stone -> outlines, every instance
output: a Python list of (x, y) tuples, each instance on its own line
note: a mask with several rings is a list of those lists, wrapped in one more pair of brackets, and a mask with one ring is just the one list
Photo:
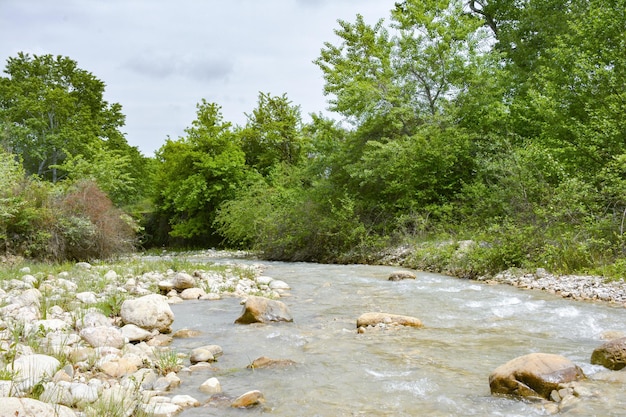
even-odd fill
[(171, 324), (174, 320), (174, 315), (167, 301), (167, 298), (158, 294), (151, 294), (135, 299), (127, 299), (122, 304), (120, 314), (122, 321), (126, 324), (134, 324), (147, 330), (157, 329), (162, 333), (169, 333)]
[(128, 359), (123, 357), (124, 358), (117, 358), (100, 364), (98, 368), (107, 375), (115, 378), (119, 378), (136, 372), (138, 368), (134, 362)]
[(186, 289), (196, 287), (196, 281), (194, 277), (189, 274), (183, 272), (179, 272), (173, 277), (172, 282), (173, 285), (176, 290), (181, 291)]
[(289, 310), (285, 303), (279, 301), (257, 296), (248, 296), (242, 303), (244, 306), (241, 316), (235, 320), (235, 323), (240, 324), (279, 322), (293, 322), (293, 319)]
[(280, 280), (272, 280), (269, 284), (269, 288), (273, 290), (289, 290), (291, 289), (289, 285), (285, 282)]
[(601, 365), (611, 370), (620, 370), (626, 366), (626, 337), (623, 337), (614, 339), (607, 342), (596, 348), (592, 353), (590, 363), (597, 365)]
[(80, 337), (90, 345), (95, 348), (106, 346), (108, 346), (120, 349), (126, 344), (123, 336), (119, 329), (111, 326), (99, 326), (97, 327), (89, 327), (82, 329), (79, 333)]
[(183, 408), (198, 407), (201, 403), (196, 399), (188, 395), (176, 395), (171, 398), (171, 403), (175, 404)]
[(201, 392), (208, 394), (216, 394), (222, 392), (221, 384), (220, 383), (218, 379), (214, 377), (208, 379), (201, 384), (199, 388)]
[(60, 361), (53, 357), (41, 354), (33, 354), (17, 357), (9, 367), (16, 375), (14, 382), (19, 390), (27, 391), (46, 378), (52, 378), (60, 366)]
[(183, 328), (185, 329), (180, 329), (174, 332), (172, 336), (175, 338), (192, 338), (200, 336), (203, 333), (198, 330), (189, 329)]
[(144, 404), (141, 405), (141, 409), (148, 415), (155, 417), (172, 417), (180, 413), (183, 409), (179, 405), (167, 402), (154, 402), (156, 403)]
[(95, 304), (98, 302), (96, 294), (92, 292), (88, 291), (84, 292), (81, 292), (76, 294), (76, 298), (80, 301), (85, 304)]
[(195, 300), (199, 299), (205, 295), (206, 295), (205, 291), (203, 289), (193, 287), (195, 288), (189, 288), (184, 290), (180, 293), (180, 297), (184, 300)]
[(76, 327), (80, 330), (88, 327), (111, 326), (111, 322), (109, 318), (100, 311), (89, 311), (81, 318), (76, 321)]
[(274, 368), (275, 367), (285, 367), (297, 364), (293, 361), (288, 359), (273, 359), (263, 356), (261, 356), (253, 361), (253, 362), (246, 367), (249, 369)]
[(386, 313), (378, 312), (363, 313), (357, 320), (356, 328), (371, 326), (375, 326), (379, 324), (392, 325), (396, 325), (419, 328), (423, 327), (423, 323), (417, 318), (409, 316)]
[(265, 402), (264, 396), (261, 392), (257, 390), (253, 390), (245, 393), (238, 397), (231, 403), (231, 407), (236, 408), (247, 408), (255, 406)]
[(76, 417), (76, 414), (70, 409), (64, 406), (48, 404), (34, 399), (26, 398), (2, 397), (4, 398), (0, 398), (0, 416), (5, 417), (11, 417), (15, 416), (24, 417)]
[(565, 384), (585, 378), (582, 369), (563, 356), (543, 353), (532, 353), (514, 359), (496, 368), (489, 377), (489, 382), (491, 393), (517, 396), (522, 397), (538, 397), (550, 400), (552, 391), (562, 389)]
[(410, 279), (416, 279), (416, 275), (413, 272), (400, 270), (399, 271), (395, 271), (390, 274), (388, 280), (391, 281), (398, 281)]
[(138, 342), (147, 340), (152, 337), (152, 333), (149, 331), (139, 327), (133, 324), (127, 324), (120, 329), (122, 336), (130, 342)]
[(190, 363), (195, 364), (201, 362), (213, 362), (216, 360), (214, 356), (211, 351), (203, 348), (196, 348), (191, 351), (190, 356)]

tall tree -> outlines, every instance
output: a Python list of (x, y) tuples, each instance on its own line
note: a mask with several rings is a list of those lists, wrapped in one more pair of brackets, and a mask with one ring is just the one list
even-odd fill
[(157, 152), (158, 166), (155, 183), (157, 192), (156, 203), (157, 211), (169, 221), (172, 237), (181, 238), (187, 242), (202, 244), (212, 244), (219, 243), (220, 237), (215, 234), (213, 223), (216, 212), (221, 203), (233, 197), (236, 190), (241, 187), (247, 176), (245, 156), (230, 123), (223, 121), (220, 107), (214, 103), (209, 103), (204, 100), (197, 105), (197, 117), (185, 131), (187, 135), (177, 140), (169, 139)]
[(67, 57), (47, 55), (39, 56), (19, 53), (17, 57), (9, 58), (5, 69), (6, 77), (0, 77), (0, 119), (2, 135), (0, 139), (8, 150), (21, 156), (27, 173), (37, 175), (55, 182), (60, 178), (57, 166), (67, 157), (67, 151), (88, 155), (90, 144), (112, 140), (124, 140), (119, 130), (125, 124), (120, 104), (110, 104), (103, 99), (105, 84), (88, 71), (79, 68), (76, 62)]
[(248, 165), (255, 168), (264, 175), (268, 174), (272, 167), (279, 163), (293, 165), (299, 162), (305, 149), (304, 138), (301, 133), (302, 123), (300, 112), (300, 108), (289, 101), (286, 95), (274, 96), (264, 93), (259, 93), (258, 104), (251, 114), (247, 115), (248, 119), (245, 128), (241, 130), (239, 134)]

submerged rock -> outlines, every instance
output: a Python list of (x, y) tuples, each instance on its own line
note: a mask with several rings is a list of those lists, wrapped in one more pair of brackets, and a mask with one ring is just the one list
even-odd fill
[(293, 360), (285, 359), (273, 359), (263, 356), (256, 359), (250, 364), (246, 367), (249, 369), (271, 368), (278, 367), (285, 367), (297, 364)]
[(419, 328), (423, 327), (423, 323), (417, 318), (409, 316), (386, 313), (378, 312), (369, 312), (361, 315), (357, 320), (357, 328), (381, 325), (395, 325), (413, 327)]
[(401, 271), (395, 271), (390, 274), (388, 280), (391, 281), (398, 281), (410, 279), (416, 279), (416, 275), (412, 272), (408, 271), (404, 271), (400, 270)]
[(585, 378), (584, 371), (564, 356), (542, 353), (533, 353), (516, 358), (496, 368), (489, 377), (489, 383), (492, 394), (502, 394), (523, 397), (538, 397), (553, 401), (551, 395), (554, 390), (558, 391), (568, 383)]

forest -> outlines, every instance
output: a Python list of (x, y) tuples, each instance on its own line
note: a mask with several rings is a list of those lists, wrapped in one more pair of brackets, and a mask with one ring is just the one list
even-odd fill
[[(259, 92), (257, 106), (248, 113), (243, 127), (224, 120), (219, 103), (199, 101), (196, 116), (180, 138), (168, 138), (153, 157), (143, 156), (121, 132), (125, 119), (122, 106), (102, 99), (106, 84), (69, 57), (21, 53), (8, 59), (0, 83), (0, 255), (51, 261), (100, 259), (152, 248), (241, 248), (259, 252), (265, 259), (328, 262), (375, 262), (383, 254), (400, 247), (411, 249), (411, 267), (469, 277), (487, 275), (511, 268), (543, 268), (556, 273), (592, 273), (620, 279), (626, 270), (626, 0), (406, 0), (397, 3), (388, 17), (369, 24), (358, 14), (353, 21), (338, 20), (334, 38), (320, 45), (320, 55), (310, 64), (319, 67), (332, 117), (314, 113), (306, 123), (298, 105), (284, 93)], [(461, 246), (466, 256), (455, 256)]]

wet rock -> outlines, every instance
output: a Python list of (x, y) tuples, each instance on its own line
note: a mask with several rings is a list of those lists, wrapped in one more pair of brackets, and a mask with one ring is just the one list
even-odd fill
[(223, 350), (220, 346), (216, 345), (204, 345), (206, 346), (199, 347), (192, 350), (190, 354), (190, 363), (195, 364), (201, 362), (213, 362), (217, 360), (215, 359), (223, 354)]
[(236, 408), (247, 408), (255, 406), (265, 402), (264, 396), (261, 392), (257, 390), (253, 390), (245, 393), (237, 398), (231, 403), (231, 407)]
[(399, 270), (400, 271), (395, 271), (390, 274), (388, 280), (391, 281), (398, 281), (410, 279), (416, 279), (416, 275), (412, 272)]
[(489, 377), (489, 383), (492, 394), (502, 394), (523, 397), (539, 397), (550, 400), (553, 391), (557, 391), (564, 387), (567, 383), (585, 378), (583, 371), (571, 361), (563, 356), (543, 353), (534, 353), (516, 358), (502, 365), (494, 370)]
[(601, 345), (592, 352), (591, 359), (591, 364), (601, 365), (612, 370), (620, 370), (626, 366), (626, 337), (611, 340)]
[(156, 329), (163, 333), (170, 332), (170, 327), (174, 319), (174, 315), (168, 303), (166, 297), (156, 294), (151, 294), (135, 299), (125, 300), (122, 305), (120, 313), (123, 322), (127, 324), (134, 324), (147, 330)]
[(191, 329), (180, 329), (175, 332), (171, 335), (175, 338), (192, 338), (200, 336), (202, 334), (200, 331)]
[(409, 316), (386, 313), (374, 312), (362, 314), (357, 320), (357, 328), (372, 326), (376, 326), (380, 324), (389, 325), (395, 325), (413, 327), (419, 328), (423, 327), (423, 323), (417, 318)]
[(209, 394), (216, 394), (222, 392), (221, 384), (220, 383), (218, 379), (214, 377), (208, 379), (201, 384), (199, 388), (201, 392)]
[(293, 322), (293, 319), (289, 310), (285, 303), (279, 301), (257, 296), (248, 296), (242, 303), (244, 306), (241, 316), (234, 323), (241, 324), (277, 322)]
[(263, 356), (256, 359), (250, 364), (246, 367), (249, 369), (273, 368), (278, 367), (285, 367), (297, 364), (293, 361), (288, 359), (273, 359)]

